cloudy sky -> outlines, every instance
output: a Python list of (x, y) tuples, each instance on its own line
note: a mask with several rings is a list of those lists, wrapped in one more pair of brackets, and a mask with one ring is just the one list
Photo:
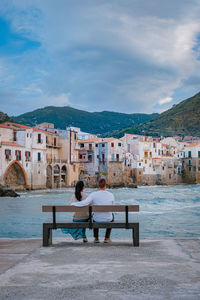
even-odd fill
[(106, 110), (130, 113), (142, 112), (149, 113), (162, 111), (200, 91), (200, 0), (59, 0), (0, 0), (0, 110), (11, 115), (16, 115), (49, 105), (62, 106), (69, 105), (76, 108), (91, 111), (99, 111)]

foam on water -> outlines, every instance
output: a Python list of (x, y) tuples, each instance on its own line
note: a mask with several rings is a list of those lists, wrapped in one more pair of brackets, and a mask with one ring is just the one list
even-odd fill
[[(116, 204), (140, 204), (140, 213), (130, 213), (130, 220), (139, 220), (140, 224), (140, 233), (141, 237), (152, 238), (175, 237), (200, 237), (200, 185), (185, 185), (183, 186), (155, 186), (151, 187), (147, 186), (136, 189), (130, 189), (126, 188), (109, 190), (115, 195)], [(42, 223), (51, 221), (51, 214), (41, 212), (42, 205), (54, 204), (61, 205), (68, 204), (75, 189), (71, 189), (33, 191), (29, 192), (22, 192), (20, 198), (12, 198), (4, 197), (0, 198), (0, 237), (21, 238), (38, 237), (42, 237)], [(126, 238), (132, 234), (129, 230), (113, 230), (112, 237)], [(64, 214), (62, 213), (57, 215), (57, 220), (60, 221), (71, 219), (71, 214)], [(116, 213), (115, 220), (124, 218), (124, 214)], [(54, 236), (63, 236), (60, 230), (54, 231)], [(92, 236), (92, 231), (87, 230), (88, 236)], [(90, 193), (93, 189), (89, 189), (85, 192)]]

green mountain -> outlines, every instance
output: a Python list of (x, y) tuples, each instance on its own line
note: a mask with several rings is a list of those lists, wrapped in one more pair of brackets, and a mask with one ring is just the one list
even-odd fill
[(124, 135), (124, 133), (130, 133), (141, 134), (151, 136), (178, 136), (176, 135), (185, 136), (189, 135), (196, 136), (200, 137), (200, 92), (192, 97), (185, 100), (174, 106), (170, 109), (158, 115), (152, 119), (143, 124), (136, 125), (132, 126), (119, 130), (107, 133), (108, 134), (116, 137), (120, 137)]
[(68, 106), (64, 107), (58, 107), (50, 106), (44, 108), (35, 110), (31, 112), (26, 113), (16, 117), (12, 117), (14, 122), (30, 126), (34, 126), (43, 122), (54, 123), (56, 128), (64, 129), (68, 126), (80, 127), (82, 131), (88, 132), (96, 134), (103, 134), (109, 131), (118, 130), (128, 126), (134, 126), (148, 121), (158, 114), (128, 114), (112, 112), (107, 111), (99, 112), (93, 112), (93, 113), (81, 110), (78, 110)]
[(6, 114), (2, 112), (0, 112), (0, 123), (6, 122), (7, 121), (11, 121), (12, 122), (13, 121), (12, 118), (11, 118)]

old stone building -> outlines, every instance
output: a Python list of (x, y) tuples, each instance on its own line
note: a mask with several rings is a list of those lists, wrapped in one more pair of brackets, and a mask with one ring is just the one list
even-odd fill
[(9, 122), (0, 125), (0, 183), (4, 185), (10, 186), (16, 189), (35, 189), (54, 188), (74, 185), (79, 178), (80, 170), (80, 165), (78, 158), (77, 140), (78, 138), (76, 132), (71, 130), (59, 131), (54, 128), (53, 124), (48, 125), (48, 123), (42, 124), (36, 128)]

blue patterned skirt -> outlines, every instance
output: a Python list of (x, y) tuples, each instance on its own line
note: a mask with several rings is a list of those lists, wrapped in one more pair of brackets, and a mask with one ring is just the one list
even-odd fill
[[(73, 228), (67, 229), (64, 228), (60, 230), (65, 234), (70, 234), (73, 238), (75, 240), (82, 239), (86, 239), (86, 228)], [(88, 222), (88, 219), (73, 219), (73, 222)]]

